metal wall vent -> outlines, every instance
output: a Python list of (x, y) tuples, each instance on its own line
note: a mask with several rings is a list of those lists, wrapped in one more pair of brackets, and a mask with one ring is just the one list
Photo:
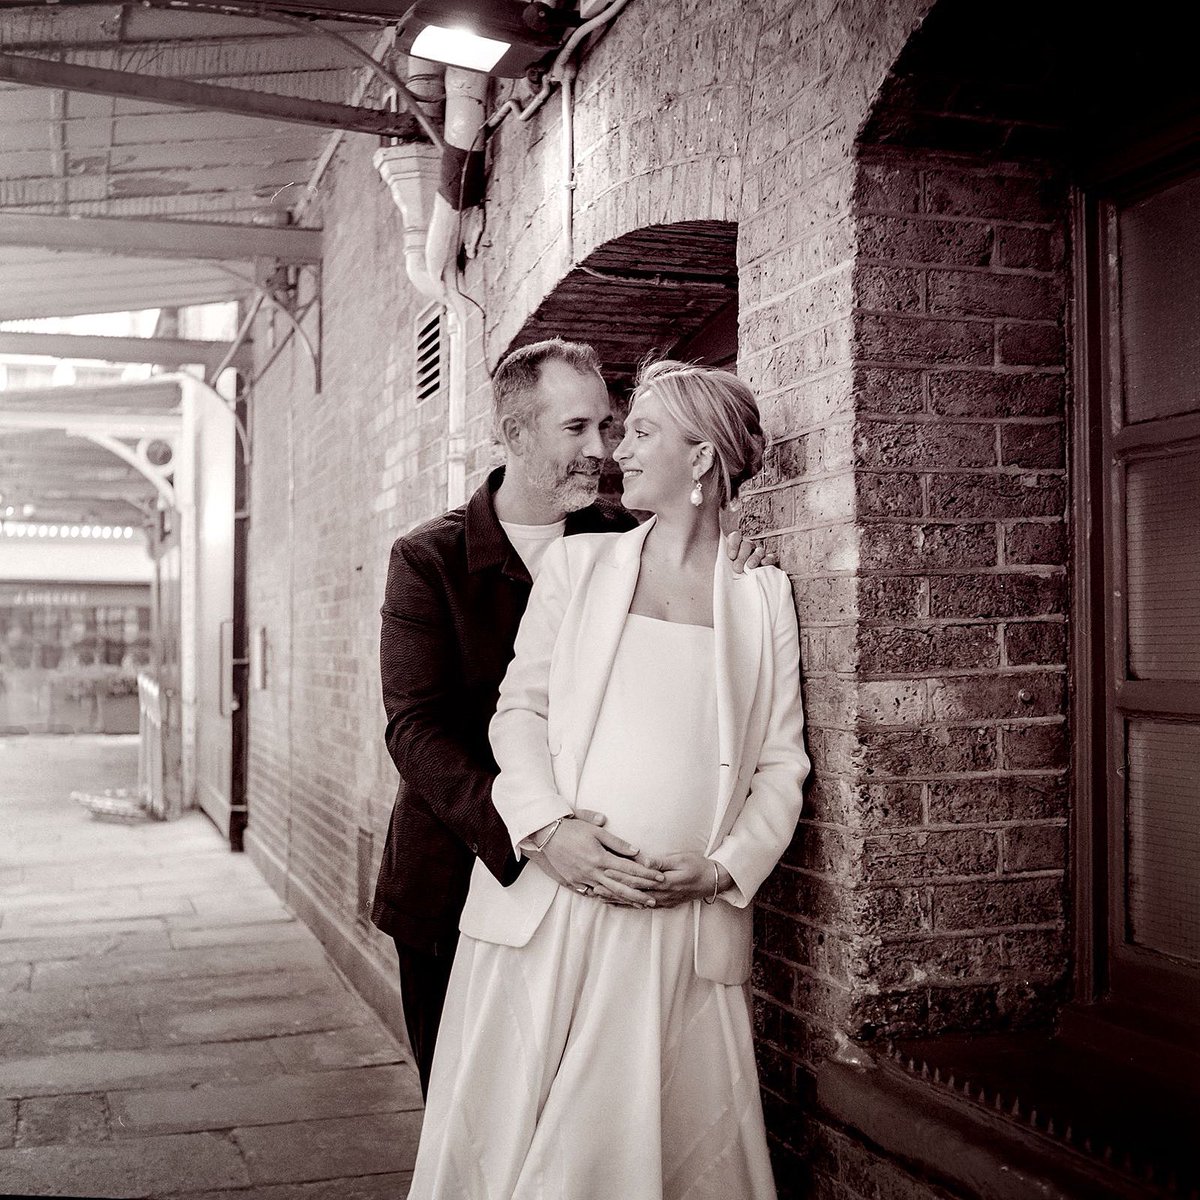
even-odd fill
[(433, 305), (418, 316), (415, 323), (415, 398), (418, 405), (442, 391), (445, 367), (445, 309), (440, 305)]

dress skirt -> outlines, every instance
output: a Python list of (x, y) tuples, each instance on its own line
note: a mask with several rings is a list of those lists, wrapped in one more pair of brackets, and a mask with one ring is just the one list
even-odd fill
[[(618, 907), (562, 887), (527, 945), (512, 948), (461, 936), (440, 1028), (410, 1200), (775, 1200), (753, 1048), (748, 986), (727, 986), (697, 976), (695, 969), (695, 902), (661, 910)], [(629, 616), (581, 776), (577, 804), (607, 813), (609, 829), (651, 852), (702, 850), (713, 820), (717, 771), (712, 629)]]

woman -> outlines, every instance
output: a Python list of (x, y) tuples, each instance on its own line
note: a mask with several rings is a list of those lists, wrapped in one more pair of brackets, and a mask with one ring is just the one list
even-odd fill
[[(735, 375), (664, 361), (642, 373), (615, 459), (624, 473), (624, 504), (655, 516), (629, 534), (577, 535), (557, 542), (544, 560), (502, 689), (490, 736), (501, 771), (492, 796), (519, 853), (544, 856), (566, 884), (528, 868), (509, 889), (475, 868), (434, 1064), (410, 1200), (757, 1200), (775, 1197), (759, 1098), (748, 1001), (752, 896), (784, 852), (795, 829), (808, 762), (802, 747), (797, 628), (787, 576), (772, 567), (737, 575), (720, 549), (720, 511), (761, 464), (763, 441), (755, 399)], [(638, 861), (657, 872), (652, 880), (555, 861), (554, 835), (578, 806), (606, 813), (608, 828), (639, 848)]]

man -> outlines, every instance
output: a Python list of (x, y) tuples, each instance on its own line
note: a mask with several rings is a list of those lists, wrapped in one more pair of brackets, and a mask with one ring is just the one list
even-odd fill
[[(637, 524), (627, 511), (596, 499), (612, 413), (598, 358), (589, 346), (553, 339), (516, 350), (499, 365), (493, 379), (496, 431), (506, 450), (506, 467), (495, 470), (467, 504), (426, 523), (394, 542), (382, 613), (381, 662), (387, 745), (401, 777), (377, 881), (372, 921), (396, 943), (406, 1026), (424, 1094), (474, 858), (479, 857), (501, 884), (511, 884), (529, 860), (558, 879), (544, 854), (516, 861), (508, 834), (489, 798), (497, 769), (486, 735), (542, 554), (557, 537), (582, 532), (621, 532)], [(629, 884), (614, 881), (609, 890), (629, 903), (642, 903), (635, 884), (657, 873), (630, 860), (637, 849), (603, 829), (602, 815), (579, 812), (555, 834), (554, 859), (561, 865), (575, 861), (617, 871)], [(731, 534), (731, 553), (744, 563), (752, 547)]]

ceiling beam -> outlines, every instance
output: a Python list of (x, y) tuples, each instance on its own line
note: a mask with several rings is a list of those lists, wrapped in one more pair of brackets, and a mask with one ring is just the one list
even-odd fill
[[(144, 337), (124, 337), (0, 331), (0, 354), (31, 355), (73, 360), (94, 360), (113, 363), (134, 363), (177, 367), (187, 364), (202, 364), (208, 371), (221, 364), (233, 344), (223, 341)], [(240, 369), (249, 367), (252, 357), (249, 346), (242, 345), (227, 364)]]
[(178, 436), (182, 426), (181, 415), (173, 413), (133, 414), (98, 412), (90, 413), (48, 410), (37, 412), (7, 410), (0, 406), (0, 431), (25, 432), (44, 430), (59, 430), (72, 434), (85, 436), (95, 434), (132, 438), (156, 437), (167, 439)]
[(209, 84), (198, 84), (177, 77), (148, 75), (11, 54), (0, 54), (0, 80), (29, 85), (139, 100), (194, 109), (209, 110), (379, 136), (412, 136), (416, 122), (407, 114)]
[(321, 261), (321, 231), (297, 228), (148, 218), (54, 216), (0, 211), (0, 245), (67, 251), (87, 251), (136, 256), (223, 261), (246, 261), (261, 257), (296, 266)]
[[(264, 13), (302, 14), (327, 20), (342, 20), (357, 24), (371, 24), (390, 25), (400, 20), (408, 6), (403, 0), (255, 0), (253, 7)], [(52, 7), (49, 1), (31, 4), (31, 0), (0, 0), (0, 9), (19, 8), (34, 9)], [(55, 0), (53, 7), (77, 7), (95, 5), (97, 0)], [(151, 0), (151, 7), (170, 8), (170, 0)], [(215, 0), (207, 7), (212, 11), (221, 12), (219, 0)]]

